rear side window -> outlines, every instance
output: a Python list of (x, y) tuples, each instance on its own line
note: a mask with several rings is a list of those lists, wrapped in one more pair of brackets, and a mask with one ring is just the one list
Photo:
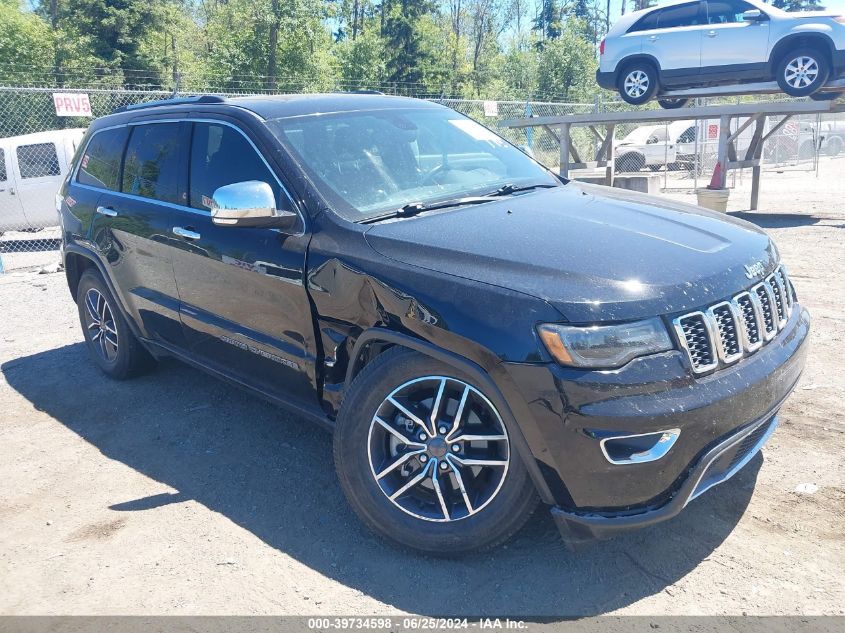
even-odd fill
[(255, 180), (269, 184), (274, 189), (278, 208), (279, 196), (279, 189), (277, 181), (254, 148), (240, 132), (229, 126), (210, 123), (196, 123), (194, 126), (191, 151), (190, 177), (190, 206), (197, 209), (209, 210), (214, 192), (219, 188), (232, 183)]
[(650, 30), (658, 28), (657, 24), (660, 11), (656, 10), (644, 16), (630, 28), (628, 32), (633, 32)]
[(658, 28), (673, 28), (689, 26), (701, 24), (701, 20), (700, 3), (682, 5), (674, 7), (670, 7), (660, 10), (658, 20)]
[(181, 168), (179, 160), (179, 123), (157, 123), (133, 126), (127, 147), (122, 178), (122, 192), (167, 202), (178, 203), (178, 181)]
[(77, 181), (82, 184), (94, 186), (114, 191), (118, 191), (120, 187), (119, 179), (121, 162), (123, 152), (129, 132), (128, 128), (122, 127), (98, 132), (93, 136), (81, 158)]
[(0, 149), (0, 182), (4, 182), (7, 180), (7, 176), (5, 158), (5, 153), (3, 149)]
[(41, 143), (39, 144), (24, 145), (16, 148), (16, 152), (21, 178), (26, 179), (60, 175), (60, 170), (55, 143)]

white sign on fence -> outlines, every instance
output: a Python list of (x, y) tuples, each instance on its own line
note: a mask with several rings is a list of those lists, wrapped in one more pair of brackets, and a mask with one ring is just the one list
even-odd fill
[(484, 116), (491, 117), (498, 116), (498, 101), (484, 101), (483, 106)]
[(70, 117), (77, 116), (88, 117), (92, 116), (90, 103), (88, 95), (83, 93), (53, 93), (53, 98), (55, 107), (56, 115), (62, 117)]

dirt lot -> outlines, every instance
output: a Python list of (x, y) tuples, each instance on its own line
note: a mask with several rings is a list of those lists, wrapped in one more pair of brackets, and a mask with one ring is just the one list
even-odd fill
[(845, 378), (845, 214), (841, 198), (798, 209), (786, 190), (777, 210), (797, 213), (755, 216), (777, 239), (800, 296), (814, 316), (810, 362), (801, 383), (782, 411), (782, 424), (760, 456), (732, 480), (697, 499), (674, 521), (572, 554), (564, 548), (547, 513), (539, 511), (513, 542), (487, 555), (456, 560), (432, 560), (389, 546), (364, 531), (345, 503), (332, 471), (329, 436), (299, 419), (174, 361), (131, 383), (105, 380), (87, 360), (75, 311), (61, 275), (14, 271), (0, 276), (0, 365), (0, 614), (376, 614), (402, 612), (452, 615), (490, 612), (554, 616), (613, 613), (658, 614), (845, 614)]

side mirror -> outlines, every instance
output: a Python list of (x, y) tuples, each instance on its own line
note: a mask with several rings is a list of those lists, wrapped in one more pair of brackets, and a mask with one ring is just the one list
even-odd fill
[(211, 213), (213, 224), (220, 226), (276, 228), (288, 229), (296, 225), (299, 217), (297, 213), (289, 211), (276, 209), (275, 195), (270, 185), (260, 181), (243, 181), (220, 187), (213, 193)]
[(768, 16), (765, 15), (761, 10), (757, 9), (751, 9), (744, 12), (742, 16), (743, 21), (748, 22), (758, 22), (766, 20)]

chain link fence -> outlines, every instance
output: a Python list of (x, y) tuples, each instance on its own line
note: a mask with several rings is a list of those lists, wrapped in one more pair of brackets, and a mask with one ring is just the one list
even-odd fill
[[(0, 267), (8, 268), (42, 264), (45, 253), (54, 253), (59, 246), (60, 234), (54, 198), (89, 121), (126, 105), (172, 97), (177, 91), (110, 88), (66, 89), (28, 85), (24, 86), (0, 86)], [(660, 188), (666, 192), (691, 191), (708, 183), (716, 162), (719, 132), (717, 121), (681, 121), (617, 126), (613, 163), (616, 174), (652, 173), (660, 177)], [(538, 101), (491, 101), (437, 98), (432, 99), (467, 115), (492, 128), (554, 170), (559, 168), (559, 142), (555, 130), (543, 128), (516, 130), (501, 126), (505, 119), (594, 113), (630, 109), (626, 104), (598, 95), (592, 103), (573, 103)], [(818, 172), (820, 162), (832, 160), (845, 152), (845, 117), (813, 116), (794, 117), (767, 141), (764, 152), (764, 170), (780, 172), (791, 171)], [(572, 141), (585, 167), (572, 173), (575, 178), (596, 172), (595, 156), (600, 144), (598, 138), (587, 127), (572, 128)], [(89, 98), (91, 117), (57, 117), (53, 96), (56, 91)], [(741, 134), (736, 144), (738, 154), (743, 155), (754, 131), (750, 128)], [(238, 96), (255, 92), (227, 93), (191, 86), (190, 94), (218, 94)], [(728, 185), (735, 186), (744, 173), (732, 170)], [(715, 102), (700, 100), (699, 106)]]

